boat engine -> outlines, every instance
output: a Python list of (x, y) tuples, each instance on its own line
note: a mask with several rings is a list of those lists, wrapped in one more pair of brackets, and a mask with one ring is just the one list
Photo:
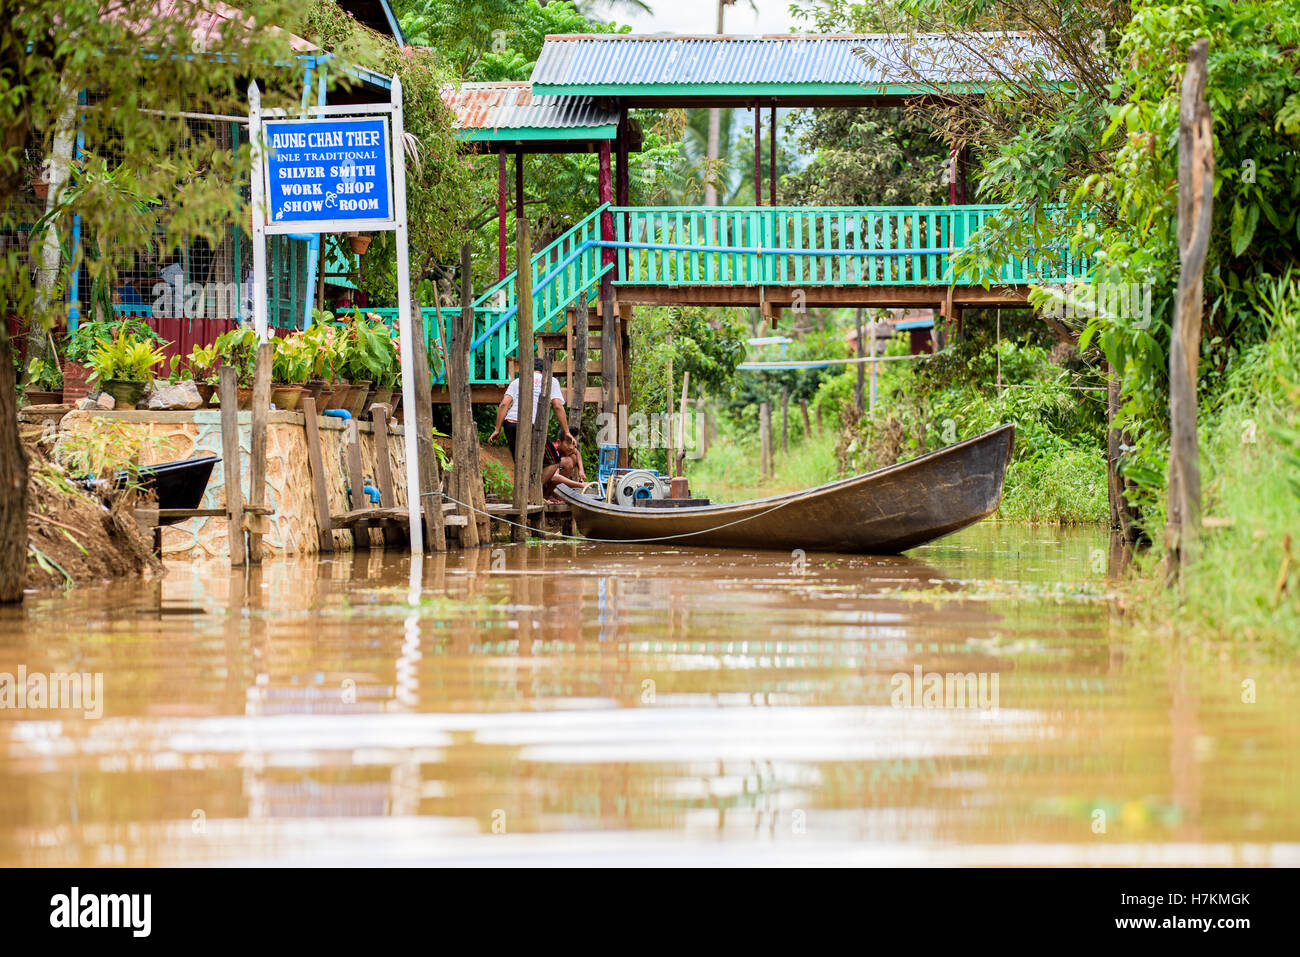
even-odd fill
[(669, 499), (671, 490), (669, 480), (654, 471), (642, 469), (633, 469), (615, 473), (614, 481), (615, 485), (613, 500), (617, 505), (632, 506), (643, 500)]

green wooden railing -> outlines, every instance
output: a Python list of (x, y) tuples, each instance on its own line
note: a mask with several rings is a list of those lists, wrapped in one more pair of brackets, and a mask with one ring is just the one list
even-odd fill
[[(1004, 207), (984, 206), (883, 207), (613, 207), (618, 245), (622, 251), (618, 283), (632, 285), (946, 285), (952, 284), (951, 254), (962, 248), (977, 231)], [(1007, 284), (1042, 283), (1086, 279), (1091, 264), (1067, 256), (1042, 255), (1004, 263), (994, 281)], [(956, 284), (974, 284), (974, 279), (958, 278)]]

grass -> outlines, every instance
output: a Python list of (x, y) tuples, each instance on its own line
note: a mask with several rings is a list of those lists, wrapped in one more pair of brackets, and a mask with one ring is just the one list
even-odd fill
[(997, 514), (1000, 519), (1047, 524), (1077, 524), (1100, 523), (1108, 519), (1107, 477), (1104, 452), (1070, 447), (1053, 454), (1013, 461), (1008, 469), (1002, 502)]
[(717, 502), (739, 501), (814, 487), (835, 480), (839, 475), (835, 454), (836, 432), (830, 426), (805, 438), (800, 424), (791, 421), (789, 453), (782, 453), (778, 434), (773, 457), (775, 474), (765, 479), (760, 476), (759, 440), (756, 434), (737, 434), (722, 422), (722, 431), (711, 444), (708, 454), (703, 460), (687, 463), (686, 467), (693, 495), (709, 498)]
[(1300, 647), (1300, 373), (1300, 282), (1280, 283), (1271, 309), (1270, 336), (1231, 363), (1224, 390), (1202, 418), (1201, 447), (1204, 527), (1191, 562), (1185, 567), (1182, 594), (1163, 587), (1163, 550), (1157, 546), (1145, 560), (1143, 586), (1152, 600), (1145, 603), (1144, 619), (1152, 631), (1172, 631), (1212, 648), (1292, 654)]

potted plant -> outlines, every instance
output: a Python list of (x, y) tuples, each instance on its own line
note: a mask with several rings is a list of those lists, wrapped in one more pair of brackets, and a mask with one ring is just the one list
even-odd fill
[(309, 328), (297, 334), (301, 338), (302, 348), (311, 356), (311, 367), (306, 390), (317, 399), (318, 410), (337, 408), (348, 398), (350, 389), (341, 383), (342, 349), (342, 340), (336, 329), (333, 313), (327, 311), (313, 310), (313, 323)]
[(132, 338), (120, 327), (110, 339), (100, 339), (89, 357), (93, 380), (98, 380), (103, 390), (114, 398), (117, 408), (134, 408), (149, 382), (153, 369), (166, 360), (163, 351), (149, 340)]
[(358, 309), (343, 331), (343, 373), (355, 389), (346, 407), (354, 417), (359, 417), (367, 406), (370, 390), (390, 368), (394, 352), (391, 333), (386, 325), (376, 316), (363, 316)]
[(290, 411), (296, 409), (303, 393), (302, 383), (306, 382), (310, 375), (312, 362), (300, 336), (293, 335), (273, 339), (272, 382), (272, 403), (279, 409)]
[(249, 409), (252, 402), (252, 386), (259, 343), (257, 334), (251, 324), (241, 323), (235, 328), (220, 335), (214, 343), (215, 352), (221, 365), (233, 367), (237, 373), (237, 400), (239, 409)]
[(350, 249), (355, 255), (360, 256), (365, 254), (373, 238), (370, 234), (363, 233), (356, 231), (352, 231), (344, 234)]
[(82, 320), (64, 341), (63, 358), (63, 401), (73, 403), (87, 395), (91, 387), (91, 372), (89, 358), (101, 339), (111, 338), (119, 328), (132, 339), (150, 342), (161, 347), (166, 341), (140, 319), (132, 318), (120, 319)]
[(199, 393), (203, 407), (207, 407), (210, 403), (217, 386), (217, 371), (218, 359), (217, 348), (215, 344), (204, 347), (195, 346), (187, 357), (180, 363), (173, 358), (173, 368), (180, 366), (194, 382)]
[(63, 401), (63, 372), (50, 340), (50, 351), (40, 358), (34, 358), (29, 362), (27, 370), (27, 384), (24, 391), (27, 402), (32, 405), (58, 404)]

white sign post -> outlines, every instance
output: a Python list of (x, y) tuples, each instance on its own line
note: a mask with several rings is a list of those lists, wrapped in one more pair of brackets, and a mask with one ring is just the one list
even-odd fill
[(412, 350), (414, 324), (411, 307), (401, 79), (393, 75), (390, 103), (341, 106), (309, 106), (296, 120), (283, 110), (262, 110), (256, 82), (249, 87), (254, 263), (254, 326), (260, 342), (268, 341), (266, 236), (302, 232), (395, 231), (399, 307), (398, 332), (405, 422), (406, 479), (411, 551), (423, 552), (422, 504), (420, 491)]

